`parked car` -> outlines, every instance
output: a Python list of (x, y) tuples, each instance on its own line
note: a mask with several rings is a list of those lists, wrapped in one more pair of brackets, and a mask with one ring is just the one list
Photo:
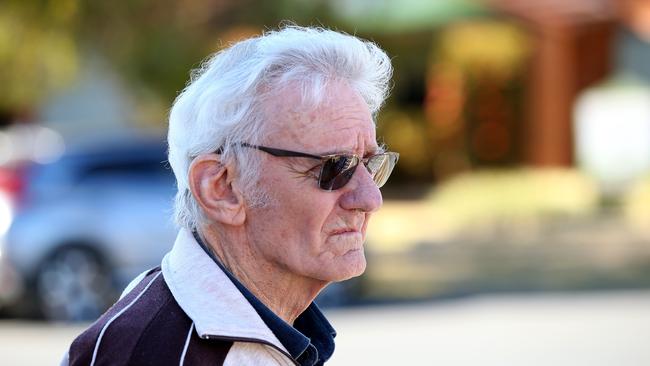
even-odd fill
[(175, 184), (171, 170), (166, 164), (166, 147), (162, 139), (140, 138), (119, 138), (71, 148), (60, 159), (48, 164), (30, 164), (0, 171), (0, 196), (4, 197), (5, 226), (5, 233), (0, 232), (0, 303), (14, 310), (29, 314), (35, 310), (48, 319), (73, 320), (87, 320), (97, 316), (109, 306), (129, 280), (142, 271), (157, 265), (173, 243), (176, 231), (170, 217)]

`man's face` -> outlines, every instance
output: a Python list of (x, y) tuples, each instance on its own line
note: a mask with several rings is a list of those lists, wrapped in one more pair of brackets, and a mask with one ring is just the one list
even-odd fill
[[(263, 153), (260, 184), (271, 197), (271, 203), (262, 208), (248, 208), (246, 217), (247, 231), (255, 255), (262, 258), (267, 263), (295, 275), (328, 282), (344, 280), (362, 274), (366, 265), (363, 247), (369, 218), (382, 204), (381, 194), (367, 170), (360, 163), (351, 179), (344, 187), (330, 192), (319, 189), (317, 181), (321, 162), (312, 159), (277, 157)], [(338, 153), (353, 153), (363, 157), (371, 155), (378, 150), (371, 113), (361, 96), (343, 82), (329, 85), (323, 102), (318, 108), (309, 110), (301, 106), (299, 92), (290, 89), (280, 92), (266, 103), (265, 114), (269, 117), (270, 131), (263, 144), (270, 147), (319, 155)]]

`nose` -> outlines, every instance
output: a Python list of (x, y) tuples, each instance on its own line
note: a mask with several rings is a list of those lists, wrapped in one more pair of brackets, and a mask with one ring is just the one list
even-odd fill
[(381, 206), (383, 202), (381, 193), (367, 169), (361, 164), (357, 168), (349, 183), (344, 187), (345, 193), (342, 195), (340, 203), (341, 207), (347, 210), (357, 210), (370, 213), (378, 210)]

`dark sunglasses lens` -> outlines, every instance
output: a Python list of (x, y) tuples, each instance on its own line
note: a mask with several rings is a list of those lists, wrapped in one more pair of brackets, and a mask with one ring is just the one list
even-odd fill
[(340, 188), (347, 184), (353, 175), (360, 159), (353, 155), (340, 155), (338, 156), (334, 156), (324, 162), (320, 174), (319, 185), (321, 189), (328, 190), (335, 190)]

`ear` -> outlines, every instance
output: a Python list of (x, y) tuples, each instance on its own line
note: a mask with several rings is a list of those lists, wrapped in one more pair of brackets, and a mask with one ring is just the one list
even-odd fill
[(189, 181), (190, 189), (194, 197), (203, 210), (205, 214), (209, 219), (228, 225), (241, 225), (245, 222), (246, 214), (243, 196), (236, 183), (234, 165), (226, 165), (222, 163), (219, 155), (215, 154), (204, 154), (195, 158), (191, 164), (189, 170)]

